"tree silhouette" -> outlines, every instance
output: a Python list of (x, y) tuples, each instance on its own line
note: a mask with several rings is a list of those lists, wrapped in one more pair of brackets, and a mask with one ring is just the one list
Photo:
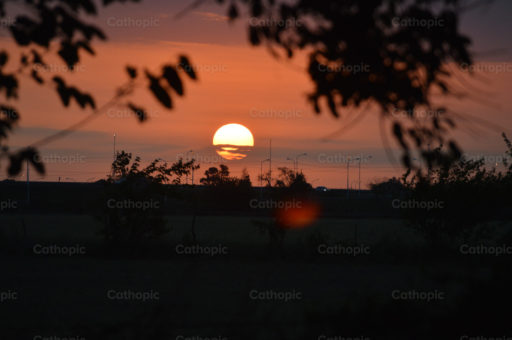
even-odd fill
[(100, 232), (104, 236), (105, 240), (111, 244), (135, 246), (143, 240), (159, 238), (168, 232), (164, 216), (163, 209), (167, 192), (167, 188), (163, 185), (167, 180), (167, 176), (171, 173), (166, 164), (160, 165), (159, 160), (155, 160), (145, 168), (141, 168), (139, 156), (132, 160), (132, 154), (121, 151), (116, 154), (116, 158), (112, 164), (112, 174), (105, 183), (102, 200), (105, 204), (98, 217), (102, 220), (104, 225)]
[(275, 181), (275, 187), (282, 188), (288, 188), (293, 191), (300, 192), (306, 192), (312, 190), (312, 185), (307, 182), (305, 175), (301, 172), (296, 172), (293, 170), (286, 167), (278, 167), (278, 177)]
[(179, 185), (183, 176), (191, 173), (192, 169), (198, 169), (194, 159), (184, 163), (182, 158), (170, 165), (159, 159), (154, 160), (146, 166), (142, 168), (140, 156), (133, 158), (131, 153), (121, 151), (116, 154), (116, 158), (112, 164), (112, 172), (105, 183), (103, 200), (107, 203), (102, 210), (101, 218), (104, 222), (102, 233), (107, 241), (120, 243), (127, 242), (135, 242), (139, 240), (159, 238), (168, 231), (165, 225), (164, 210), (164, 205), (169, 195), (175, 194), (170, 186), (165, 184)]
[[(89, 115), (67, 129), (40, 140), (17, 152), (11, 152), (5, 141), (19, 119), (19, 114), (14, 106), (0, 103), (0, 158), (9, 158), (8, 175), (13, 176), (19, 174), (24, 161), (28, 160), (39, 173), (44, 173), (44, 165), (39, 160), (37, 148), (47, 144), (66, 135), (99, 116), (103, 110), (113, 106), (122, 106), (128, 108), (141, 123), (148, 119), (145, 108), (131, 102), (128, 98), (139, 84), (145, 85), (157, 100), (167, 109), (173, 109), (173, 95), (183, 96), (185, 92), (182, 78), (184, 74), (195, 81), (197, 77), (187, 57), (180, 56), (176, 65), (168, 64), (163, 66), (156, 72), (144, 67), (142, 76), (136, 67), (126, 66), (128, 81), (117, 89), (115, 96), (102, 106), (98, 107), (95, 100), (90, 94), (80, 90), (59, 76), (44, 78), (39, 69), (48, 67), (45, 61), (45, 55), (56, 54), (72, 73), (80, 60), (81, 53), (95, 54), (92, 44), (94, 39), (107, 40), (106, 34), (96, 26), (88, 24), (82, 17), (98, 15), (99, 6), (93, 0), (55, 0), (19, 1), (14, 9), (8, 1), (0, 0), (0, 19), (13, 17), (10, 12), (19, 13), (19, 7), (25, 9), (16, 18), (10, 26), (2, 25), (0, 29), (7, 29), (10, 35), (18, 46), (18, 51), (8, 52), (0, 49), (0, 94), (4, 94), (6, 102), (18, 99), (19, 80), (25, 77), (30, 78), (38, 84), (55, 90), (63, 105), (67, 107), (76, 102), (80, 108), (90, 110)], [(131, 0), (103, 0), (100, 6), (104, 7), (116, 2), (126, 2)], [(8, 64), (15, 64), (12, 72), (7, 71)]]
[[(411, 149), (417, 149), (430, 167), (449, 163), (459, 158), (461, 154), (455, 140), (445, 140), (448, 134), (455, 126), (455, 121), (447, 108), (436, 105), (432, 100), (433, 95), (450, 96), (455, 94), (447, 82), (454, 73), (449, 65), (454, 64), (460, 68), (471, 65), (470, 39), (459, 32), (459, 15), (466, 9), (485, 1), (470, 2), (462, 0), (336, 0), (299, 0), (295, 2), (268, 0), (229, 0), (228, 13), (231, 22), (239, 17), (243, 7), (247, 7), (249, 14), (248, 39), (252, 45), (265, 45), (277, 58), (281, 49), (290, 59), (299, 51), (306, 51), (309, 55), (307, 70), (315, 88), (307, 98), (316, 112), (321, 113), (324, 101), (331, 114), (337, 117), (344, 115), (347, 108), (357, 108), (365, 104), (376, 104), (380, 109), (381, 125), (389, 122), (394, 137), (404, 152), (402, 160), (405, 166), (411, 167)], [(28, 76), (41, 86), (46, 84), (56, 90), (64, 106), (68, 106), (75, 101), (82, 109), (92, 109), (93, 113), (63, 132), (39, 141), (16, 153), (10, 152), (7, 145), (1, 144), (0, 157), (10, 159), (9, 175), (20, 173), (22, 160), (28, 159), (42, 173), (45, 167), (37, 161), (37, 148), (74, 130), (98, 115), (105, 106), (97, 108), (93, 96), (70, 85), (62, 78), (44, 79), (34, 66), (45, 66), (44, 53), (56, 53), (71, 70), (79, 62), (82, 51), (94, 55), (93, 39), (106, 40), (106, 35), (99, 28), (82, 20), (79, 15), (97, 15), (99, 8), (93, 0), (41, 0), (20, 2), (32, 15), (19, 14), (8, 32), (20, 48), (19, 66), (15, 72), (9, 74), (4, 67), (14, 53), (0, 52), (0, 90), (8, 101), (16, 99), (20, 75)], [(184, 92), (180, 73), (185, 73), (194, 81), (197, 77), (185, 56), (181, 56), (177, 65), (166, 65), (156, 74), (146, 69), (141, 77), (135, 67), (127, 67), (129, 82), (118, 89), (117, 94), (107, 105), (125, 105), (143, 122), (147, 118), (144, 109), (126, 99), (133, 92), (135, 80), (145, 81), (150, 91), (165, 108), (173, 109), (172, 92), (182, 97)], [(20, 117), (12, 105), (0, 104), (0, 144), (5, 139)], [(0, 18), (8, 18), (7, 0), (0, 0)], [(443, 144), (448, 146), (443, 152), (435, 153), (426, 147), (430, 145)], [(344, 128), (350, 127), (362, 118), (362, 114), (355, 117), (349, 116)], [(416, 110), (436, 112), (427, 119), (418, 118)], [(102, 0), (102, 7), (115, 2), (126, 2), (130, 0)], [(196, 7), (205, 1), (199, 0), (186, 10)], [(215, 0), (224, 5), (228, 0)]]
[(207, 186), (218, 186), (232, 182), (232, 178), (229, 177), (230, 173), (229, 174), (229, 169), (225, 164), (220, 164), (219, 168), (214, 167), (210, 167), (209, 169), (205, 171), (205, 177), (200, 179), (200, 183), (201, 183)]
[(215, 167), (211, 167), (204, 172), (205, 177), (201, 178), (200, 181), (203, 185), (213, 187), (224, 187), (228, 186), (235, 187), (251, 188), (252, 184), (247, 169), (243, 169), (241, 178), (234, 176), (230, 176), (229, 166), (220, 163), (219, 168)]
[[(455, 123), (448, 110), (433, 103), (432, 96), (436, 94), (447, 96), (454, 94), (447, 81), (454, 74), (449, 65), (453, 63), (461, 69), (472, 64), (472, 57), (469, 51), (470, 39), (460, 33), (458, 25), (460, 13), (480, 3), (461, 0), (371, 0), (367, 1), (347, 0), (328, 1), (302, 0), (291, 2), (268, 0), (231, 0), (227, 15), (232, 20), (238, 19), (242, 7), (246, 7), (251, 16), (248, 28), (249, 41), (254, 45), (264, 44), (277, 57), (281, 49), (291, 59), (297, 51), (306, 51), (309, 55), (308, 72), (315, 88), (308, 98), (316, 113), (321, 113), (323, 100), (330, 113), (336, 117), (343, 115), (346, 108), (356, 108), (364, 104), (376, 103), (381, 110), (382, 125), (385, 120), (390, 122), (393, 135), (403, 150), (402, 162), (408, 167), (412, 167), (410, 150), (416, 148), (431, 166), (452, 162), (460, 157), (461, 153), (454, 140), (444, 140), (449, 130), (455, 127)], [(428, 149), (428, 144), (448, 144), (447, 152), (434, 153)], [(427, 119), (421, 119), (414, 113), (418, 110), (427, 110), (434, 113)], [(348, 128), (362, 118), (362, 114), (350, 119), (344, 128)], [(222, 4), (229, 1), (217, 0)]]
[[(484, 159), (473, 160), (462, 157), (457, 162), (432, 170), (429, 176), (404, 176), (405, 195), (402, 199), (414, 202), (421, 202), (430, 204), (433, 208), (417, 208), (403, 209), (403, 216), (410, 225), (424, 234), (425, 238), (435, 245), (452, 245), (457, 241), (469, 242), (475, 240), (483, 240), (489, 231), (488, 221), (510, 221), (510, 215), (512, 180), (512, 169), (505, 158), (504, 164), (507, 170), (502, 172), (498, 171), (496, 167), (490, 168), (486, 167)], [(512, 155), (512, 144), (503, 132), (502, 136), (507, 147), (506, 156)], [(436, 148), (435, 152), (440, 152), (440, 148)]]
[(117, 152), (116, 157), (112, 164), (112, 174), (108, 177), (109, 182), (114, 182), (128, 179), (132, 177), (146, 177), (159, 184), (168, 184), (170, 183), (176, 185), (181, 184), (183, 176), (190, 175), (191, 172), (200, 168), (195, 159), (185, 162), (181, 158), (169, 166), (166, 162), (160, 159), (155, 159), (143, 169), (140, 169), (141, 163), (140, 157), (136, 157), (132, 162), (132, 154), (121, 151), (122, 152)]

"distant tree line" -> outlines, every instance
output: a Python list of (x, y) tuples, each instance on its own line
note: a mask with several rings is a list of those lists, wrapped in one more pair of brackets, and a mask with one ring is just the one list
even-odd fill
[[(223, 213), (237, 211), (241, 212), (250, 210), (249, 200), (261, 194), (253, 186), (248, 172), (244, 169), (240, 177), (232, 176), (227, 165), (221, 164), (217, 167), (210, 167), (204, 171), (204, 176), (199, 180), (204, 190), (185, 190), (187, 186), (183, 186), (183, 177), (200, 168), (195, 159), (185, 162), (182, 158), (171, 164), (159, 159), (154, 160), (143, 168), (140, 157), (133, 158), (132, 154), (122, 151), (117, 153), (112, 165), (112, 170), (103, 183), (103, 190), (101, 202), (105, 202), (98, 216), (102, 221), (104, 226), (101, 233), (110, 244), (129, 244), (135, 246), (144, 240), (159, 239), (170, 230), (166, 226), (165, 211), (164, 207), (169, 200), (182, 201), (187, 209), (186, 213), (191, 213), (195, 217), (200, 205), (204, 205), (216, 213)], [(271, 194), (274, 199), (285, 199), (307, 195), (312, 190), (303, 173), (297, 173), (287, 168), (279, 168), (279, 174), (274, 183), (275, 188)]]

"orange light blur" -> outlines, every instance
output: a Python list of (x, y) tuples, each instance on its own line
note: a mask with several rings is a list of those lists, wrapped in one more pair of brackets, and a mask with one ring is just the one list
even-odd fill
[(320, 206), (313, 202), (305, 201), (301, 201), (301, 205), (295, 204), (289, 204), (292, 206), (289, 208), (284, 208), (278, 209), (276, 213), (278, 222), (281, 226), (285, 228), (296, 229), (304, 228), (309, 226), (313, 224), (317, 219), (320, 213)]

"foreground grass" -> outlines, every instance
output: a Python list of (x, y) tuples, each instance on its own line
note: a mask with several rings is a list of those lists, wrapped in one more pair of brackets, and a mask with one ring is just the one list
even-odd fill
[[(411, 331), (429, 328), (439, 318), (460, 314), (459, 306), (477, 286), (493, 284), (494, 266), (508, 260), (456, 256), (449, 257), (423, 253), (421, 238), (397, 220), (366, 220), (321, 219), (309, 228), (291, 231), (286, 235), (282, 253), (277, 251), (268, 237), (259, 232), (251, 217), (198, 217), (195, 226), (198, 245), (206, 246), (225, 245), (229, 250), (227, 254), (214, 257), (178, 254), (175, 246), (187, 244), (192, 220), (190, 216), (170, 216), (168, 225), (171, 231), (158, 246), (158, 256), (130, 256), (124, 253), (106, 255), (100, 252), (102, 241), (98, 234), (101, 224), (91, 217), (75, 215), (53, 215), (9, 216), (0, 217), (4, 246), (21, 250), (5, 254), (0, 259), (2, 278), (0, 292), (17, 291), (17, 298), (0, 302), (2, 335), (22, 335), (30, 339), (36, 336), (80, 336), (93, 339), (173, 339), (177, 336), (223, 336), (232, 339), (311, 339), (330, 332), (341, 332), (339, 336), (365, 335), (372, 330), (387, 334), (381, 320), (408, 320), (409, 324), (402, 329)], [(362, 256), (338, 255), (322, 255), (315, 252), (317, 245), (323, 243), (351, 246), (369, 245), (370, 253)], [(32, 247), (36, 244), (49, 245), (85, 245), (87, 252), (74, 257), (35, 254)], [(445, 298), (432, 301), (416, 300), (395, 300), (392, 295), (394, 290), (440, 291)], [(109, 297), (111, 291), (157, 293), (148, 300)], [(293, 299), (256, 299), (250, 295), (255, 291), (293, 294)], [(338, 319), (354, 318), (348, 325)], [(490, 305), (497, 302), (487, 299)]]

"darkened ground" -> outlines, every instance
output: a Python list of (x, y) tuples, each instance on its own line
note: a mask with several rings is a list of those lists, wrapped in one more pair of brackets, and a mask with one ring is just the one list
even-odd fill
[[(511, 225), (506, 217), (492, 222), (493, 237), (486, 239), (487, 248), (477, 240), (434, 248), (417, 232), (409, 228), (396, 209), (390, 208), (390, 198), (356, 193), (347, 201), (345, 192), (313, 193), (325, 210), (310, 227), (287, 231), (281, 239), (268, 232), (273, 219), (270, 213), (256, 209), (208, 214), (208, 203), (196, 210), (196, 217), (170, 204), (165, 220), (170, 232), (160, 239), (135, 246), (108, 247), (98, 233), (103, 223), (93, 210), (98, 185), (33, 184), (30, 207), (24, 203), (24, 184), (2, 183), (2, 193), (20, 204), (3, 211), (0, 217), (1, 273), (0, 300), (2, 339), (188, 339), (397, 339), (459, 339), (503, 337), (512, 333), (510, 321), (511, 283), (510, 260), (512, 253), (504, 238)], [(195, 241), (190, 237), (193, 224)]]

